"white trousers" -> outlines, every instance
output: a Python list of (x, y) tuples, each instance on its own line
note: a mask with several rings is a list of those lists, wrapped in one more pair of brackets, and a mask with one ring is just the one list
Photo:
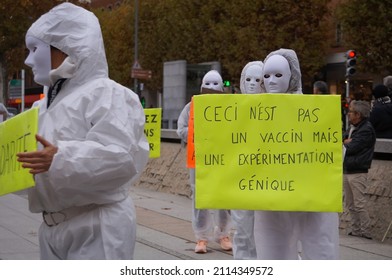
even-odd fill
[(233, 237), (233, 255), (234, 259), (243, 260), (257, 259), (256, 250), (254, 236), (254, 210), (231, 210), (231, 216), (235, 226), (235, 231)]
[(205, 240), (209, 241), (213, 240), (217, 241), (221, 238), (230, 235), (231, 222), (230, 211), (228, 210), (221, 210), (199, 209), (195, 209), (195, 199), (194, 195), (195, 191), (195, 169), (189, 169), (190, 173), (190, 182), (192, 190), (193, 209), (192, 210), (192, 225), (196, 240)]
[(81, 214), (55, 226), (50, 227), (42, 223), (39, 230), (39, 238), (41, 259), (54, 260), (54, 259), (67, 260), (102, 260), (106, 259), (121, 260), (128, 260), (133, 259), (134, 250), (136, 238), (136, 217), (134, 205), (130, 197), (120, 202), (102, 206), (88, 212)]
[[(325, 260), (329, 259), (334, 260), (339, 258), (339, 218), (337, 213), (307, 212), (295, 212), (255, 211), (255, 221), (254, 230), (257, 255), (257, 259), (274, 260), (292, 260), (297, 258), (312, 260)], [(302, 248), (301, 252), (297, 252), (300, 245)]]

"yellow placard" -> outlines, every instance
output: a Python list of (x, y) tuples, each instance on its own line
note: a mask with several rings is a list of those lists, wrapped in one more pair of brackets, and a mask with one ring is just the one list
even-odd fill
[(37, 143), (35, 137), (38, 130), (38, 108), (33, 108), (17, 115), (0, 124), (0, 195), (14, 192), (34, 186), (34, 179), (32, 174), (30, 174), (28, 169), (22, 168), (20, 163), (17, 160), (16, 154), (20, 152), (29, 152), (37, 150)]
[(146, 136), (149, 143), (150, 152), (149, 155), (150, 158), (156, 158), (160, 157), (160, 150), (161, 144), (160, 146), (161, 130), (161, 123), (162, 109), (160, 108), (152, 108), (148, 109), (144, 109), (145, 116), (146, 120), (145, 123), (144, 132)]
[(196, 207), (204, 209), (239, 209), (285, 211), (342, 212), (342, 128), (340, 96), (332, 95), (266, 94), (209, 94), (194, 96), (196, 173)]

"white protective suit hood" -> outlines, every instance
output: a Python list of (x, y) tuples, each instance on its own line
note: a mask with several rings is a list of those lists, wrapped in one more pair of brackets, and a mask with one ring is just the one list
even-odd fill
[(70, 3), (64, 3), (55, 7), (47, 13), (41, 16), (28, 30), (26, 35), (32, 36), (60, 50), (69, 56), (67, 60), (68, 64), (74, 64), (72, 71), (68, 70), (68, 74), (65, 78), (73, 77), (72, 83), (82, 83), (95, 78), (108, 77), (108, 69), (103, 40), (100, 27), (98, 20), (94, 14), (82, 8)]
[[(261, 85), (263, 78), (262, 70), (263, 68), (263, 62), (261, 61), (251, 61), (245, 65), (241, 73), (240, 82), (240, 87), (241, 93), (261, 93)], [(259, 73), (256, 74), (258, 75), (254, 75), (254, 71), (257, 69), (260, 69)], [(252, 69), (252, 73), (248, 73), (250, 69)], [(252, 90), (247, 90), (250, 86)], [(249, 81), (246, 80), (249, 79)]]
[[(288, 88), (287, 93), (302, 93), (302, 89), (301, 76), (300, 66), (298, 58), (294, 50), (281, 48), (281, 49), (274, 51), (267, 55), (267, 56), (264, 61), (264, 66), (269, 57), (270, 57), (274, 55), (280, 55), (287, 59), (288, 62), (290, 67), (291, 73), (291, 77)], [(265, 85), (262, 83), (261, 87), (264, 93), (265, 91), (266, 93)]]

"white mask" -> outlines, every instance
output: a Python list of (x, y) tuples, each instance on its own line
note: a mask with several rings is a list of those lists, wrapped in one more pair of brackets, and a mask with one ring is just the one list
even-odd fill
[(32, 68), (34, 76), (34, 81), (39, 84), (45, 86), (50, 86), (49, 73), (51, 69), (51, 53), (50, 46), (42, 41), (32, 36), (26, 36), (26, 46), (29, 50), (29, 54), (25, 61), (25, 64)]
[(246, 69), (245, 74), (245, 78), (244, 83), (245, 93), (251, 94), (256, 93), (261, 93), (261, 84), (263, 76), (262, 73), (262, 67), (258, 65), (251, 65)]
[(203, 78), (201, 87), (204, 88), (222, 92), (223, 90), (223, 82), (222, 78), (219, 73), (215, 70), (210, 70), (212, 71), (207, 72)]
[(280, 55), (273, 55), (265, 61), (264, 68), (264, 77), (263, 75), (264, 85), (267, 93), (286, 93), (288, 89), (291, 76), (291, 72), (289, 64), (286, 58)]

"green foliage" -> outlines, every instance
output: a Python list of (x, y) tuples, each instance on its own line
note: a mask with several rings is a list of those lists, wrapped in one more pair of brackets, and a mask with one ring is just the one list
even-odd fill
[[(2, 68), (0, 79), (9, 80), (14, 73), (18, 73), (24, 68), (30, 71), (24, 63), (26, 56), (25, 39), (25, 35), (28, 29), (34, 21), (38, 19), (40, 15), (44, 14), (51, 8), (60, 3), (56, 0), (41, 0), (37, 1), (33, 0), (1, 0), (0, 5), (0, 68)], [(7, 92), (7, 84), (6, 81), (3, 85), (3, 92)], [(69, 2), (77, 3), (78, 1), (74, 0)]]
[(42, 13), (42, 9), (48, 1), (43, 1), (36, 4), (28, 0), (2, 0), (0, 4), (0, 23), (1, 21), (0, 30), (0, 62), (3, 66), (7, 66), (8, 73), (12, 73), (21, 69), (24, 61), (24, 39), (25, 33), (34, 20)]
[[(244, 0), (139, 0), (138, 43), (138, 60), (144, 69), (153, 70), (153, 79), (144, 81), (146, 87), (152, 90), (162, 90), (163, 62), (173, 60), (186, 60), (190, 63), (221, 61), (223, 78), (229, 80), (234, 84), (238, 84), (242, 68), (248, 62), (254, 60), (263, 60), (268, 53), (279, 48), (291, 48), (296, 51), (300, 61), (304, 84), (310, 84), (315, 73), (323, 66), (328, 42), (327, 35), (327, 18), (330, 12), (327, 7), (331, 0), (299, 0), (295, 1), (281, 0)], [(338, 6), (338, 20), (342, 25), (346, 49), (355, 49), (358, 54), (358, 71), (377, 73), (382, 75), (392, 73), (392, 37), (388, 35), (392, 29), (392, 17), (391, 0), (349, 0)], [(25, 32), (36, 19), (52, 7), (60, 3), (56, 0), (1, 0), (0, 5), (0, 66), (5, 67), (9, 74), (6, 78), (26, 67), (24, 61), (26, 56), (24, 42)], [(110, 11), (99, 9), (93, 11), (100, 19), (111, 77), (122, 84), (132, 88), (131, 70), (134, 60), (134, 0), (124, 0), (120, 6)]]
[[(186, 60), (190, 63), (197, 63), (207, 61), (221, 61), (223, 77), (238, 84), (242, 67), (251, 60), (263, 60), (268, 53), (279, 48), (291, 48), (295, 50), (299, 57), (304, 80), (310, 80), (323, 64), (326, 53), (326, 30), (327, 0), (319, 0), (309, 1), (305, 0), (293, 1), (278, 0), (274, 1), (206, 0), (189, 0), (185, 1), (169, 0), (164, 1), (154, 0), (144, 0), (140, 1), (138, 39), (139, 61), (143, 68), (153, 71), (153, 79), (145, 81), (147, 87), (154, 89), (161, 89), (163, 62), (174, 60)], [(129, 85), (129, 73), (133, 59), (132, 52), (134, 42), (132, 37), (134, 17), (133, 1), (124, 1), (121, 7), (115, 10), (97, 13), (102, 23), (108, 52), (108, 57), (112, 78)], [(121, 9), (127, 9), (127, 13), (120, 14)], [(127, 17), (125, 21), (120, 17)]]
[[(208, 61), (221, 61), (223, 78), (238, 84), (242, 68), (248, 62), (254, 60), (263, 60), (268, 53), (279, 48), (293, 48), (299, 57), (304, 81), (312, 79), (314, 74), (323, 66), (327, 41), (326, 39), (325, 18), (328, 14), (327, 4), (330, 0), (299, 0), (295, 1), (279, 0), (272, 1), (264, 0), (181, 0), (139, 0), (138, 41), (138, 60), (144, 69), (152, 70), (153, 78), (144, 82), (146, 87), (152, 90), (162, 90), (163, 62), (173, 60), (187, 60), (190, 64)], [(134, 0), (124, 0), (120, 6), (111, 10), (94, 10), (101, 23), (111, 78), (132, 88), (131, 70), (134, 60)], [(2, 0), (1, 7), (3, 24), (0, 28), (0, 55), (19, 47), (24, 51), (24, 34), (31, 23), (41, 14), (59, 2), (55, 0)], [(25, 55), (13, 50), (14, 56), (8, 69), (21, 69)], [(4, 17), (11, 14), (15, 17), (12, 22), (4, 23)], [(4, 12), (13, 7), (12, 12)], [(2, 45), (5, 39), (8, 45)], [(4, 32), (8, 32), (4, 40)], [(12, 31), (15, 27), (18, 31)]]
[[(1, 0), (0, 5), (0, 63), (7, 66), (8, 73), (12, 73), (19, 70), (24, 67), (25, 53), (25, 46), (24, 42), (25, 34), (33, 22), (41, 15), (46, 12), (51, 8), (60, 3), (56, 0), (42, 0), (38, 1), (30, 0)], [(77, 1), (68, 1), (71, 2), (79, 2)]]
[(104, 10), (94, 10), (94, 12), (99, 19), (105, 44), (105, 49), (109, 67), (109, 74), (111, 78), (126, 86), (131, 87), (132, 83), (131, 75), (131, 71), (133, 63), (134, 53), (134, 13), (133, 6), (124, 4), (110, 11)]
[(348, 49), (356, 49), (358, 56), (358, 69), (363, 71), (380, 74), (388, 74), (392, 73), (392, 38), (389, 33), (392, 29), (392, 0), (350, 0), (339, 8), (338, 15), (343, 27), (343, 33), (345, 40)]

